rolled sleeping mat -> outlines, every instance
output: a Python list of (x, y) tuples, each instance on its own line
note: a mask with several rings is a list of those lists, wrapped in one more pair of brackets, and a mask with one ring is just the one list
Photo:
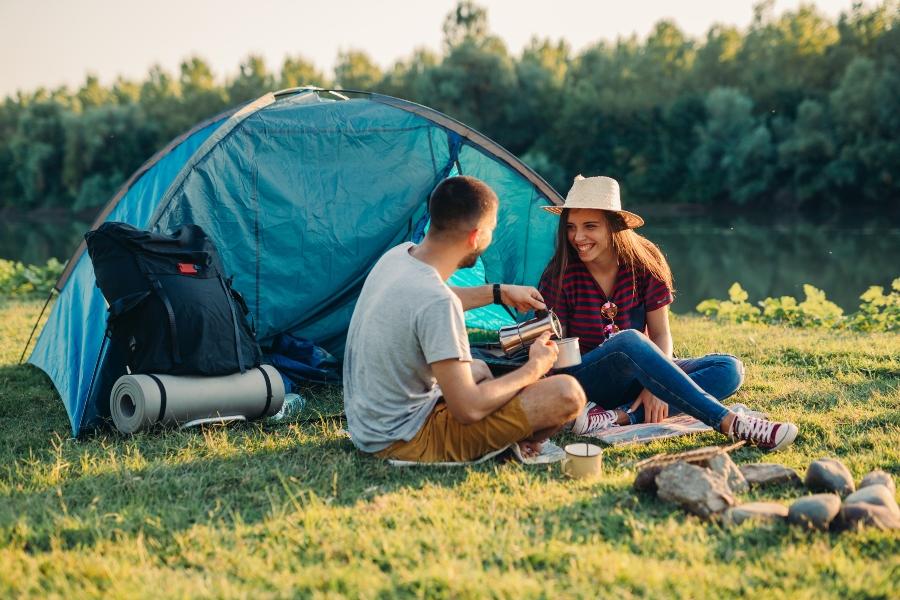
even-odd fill
[(245, 372), (216, 377), (138, 374), (121, 376), (114, 384), (110, 399), (111, 414), (116, 428), (123, 433), (133, 433), (160, 423), (167, 425), (181, 424), (204, 419), (216, 419), (227, 420), (236, 418), (255, 419), (274, 415), (281, 409), (285, 395), (284, 383), (278, 371), (270, 365), (263, 365)]

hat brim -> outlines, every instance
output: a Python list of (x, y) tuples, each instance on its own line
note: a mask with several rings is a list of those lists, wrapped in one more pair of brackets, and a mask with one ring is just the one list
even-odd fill
[[(620, 214), (623, 218), (627, 227), (630, 229), (634, 229), (643, 226), (644, 222), (643, 218), (632, 212), (624, 210), (615, 211), (606, 209), (597, 209), (600, 210), (606, 210), (609, 212), (614, 212)], [(558, 216), (560, 215), (564, 207), (562, 206), (541, 206), (544, 210)]]

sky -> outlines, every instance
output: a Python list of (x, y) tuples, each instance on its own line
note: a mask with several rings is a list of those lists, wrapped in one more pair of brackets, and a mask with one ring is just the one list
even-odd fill
[[(220, 81), (235, 75), (242, 60), (251, 53), (263, 56), (270, 71), (277, 72), (286, 56), (302, 56), (330, 75), (339, 51), (362, 49), (384, 68), (424, 47), (440, 52), (444, 17), (456, 6), (455, 0), (241, 0), (0, 0), (0, 97), (44, 87), (53, 89), (64, 84), (76, 89), (90, 72), (109, 85), (119, 76), (141, 81), (154, 63), (175, 74), (183, 59), (196, 54), (207, 61)], [(532, 37), (566, 39), (576, 52), (601, 40), (611, 40), (634, 33), (645, 37), (658, 20), (669, 17), (691, 36), (702, 37), (715, 22), (747, 27), (752, 19), (753, 0), (475, 0), (488, 10), (490, 30), (504, 40), (512, 53), (519, 53)], [(815, 5), (832, 18), (850, 9), (853, 0), (818, 0)], [(796, 9), (802, 0), (775, 0), (775, 14)]]

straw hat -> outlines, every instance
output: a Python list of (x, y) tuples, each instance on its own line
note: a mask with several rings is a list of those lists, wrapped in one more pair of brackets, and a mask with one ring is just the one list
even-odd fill
[(636, 214), (622, 209), (621, 204), (619, 184), (615, 179), (603, 176), (585, 178), (579, 174), (568, 193), (563, 206), (543, 206), (542, 209), (557, 215), (561, 214), (563, 209), (583, 208), (604, 210), (619, 213), (623, 218), (627, 227), (632, 229), (644, 225), (644, 220)]

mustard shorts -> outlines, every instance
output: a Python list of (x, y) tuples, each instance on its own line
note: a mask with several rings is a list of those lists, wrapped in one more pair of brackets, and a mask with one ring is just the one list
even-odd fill
[(522, 407), (520, 399), (516, 396), (505, 405), (479, 422), (467, 425), (459, 422), (451, 414), (443, 398), (438, 402), (418, 433), (409, 441), (399, 441), (374, 454), (380, 458), (420, 462), (464, 462), (477, 459), (490, 452), (528, 438), (534, 433)]

